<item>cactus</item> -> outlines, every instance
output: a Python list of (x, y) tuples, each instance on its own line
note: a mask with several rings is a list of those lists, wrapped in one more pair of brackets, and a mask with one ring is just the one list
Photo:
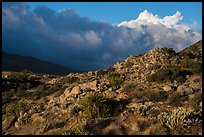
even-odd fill
[(165, 125), (172, 130), (174, 130), (178, 127), (180, 127), (184, 129), (187, 128), (189, 128), (189, 124), (197, 122), (201, 122), (202, 120), (202, 112), (200, 111), (201, 112), (196, 112), (191, 109), (180, 107), (177, 108), (172, 110), (168, 112), (162, 112), (158, 115), (158, 119)]

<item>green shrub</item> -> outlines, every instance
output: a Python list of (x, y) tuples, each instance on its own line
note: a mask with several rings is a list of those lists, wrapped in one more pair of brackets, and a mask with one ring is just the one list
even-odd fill
[(9, 91), (3, 92), (2, 95), (2, 104), (8, 103), (12, 101), (12, 97), (15, 95), (15, 91), (16, 90), (12, 89)]
[(67, 83), (71, 84), (77, 82), (79, 82), (81, 80), (77, 77), (68, 77), (64, 78), (61, 82), (63, 83)]
[(45, 85), (39, 85), (36, 89), (36, 91), (44, 91), (46, 89)]
[(106, 101), (105, 95), (104, 95), (101, 93), (90, 93), (92, 94), (88, 94), (85, 98), (83, 98), (79, 106), (83, 111), (85, 114), (85, 118), (90, 119), (92, 119), (98, 117), (106, 117), (110, 115), (110, 107), (107, 100)]
[(57, 91), (60, 91), (61, 89), (59, 84), (54, 84), (56, 85), (51, 85), (53, 86), (49, 87), (49, 89), (47, 89), (47, 93), (50, 94), (51, 94)]
[(176, 77), (175, 80), (179, 83), (184, 83), (187, 79), (188, 78), (184, 77), (178, 76), (180, 77)]
[(97, 75), (104, 75), (108, 73), (107, 71), (103, 70), (99, 70), (98, 72), (97, 70)]
[(189, 56), (185, 56), (183, 60), (182, 60), (180, 64), (181, 66), (182, 67), (190, 69), (192, 73), (197, 74), (197, 73), (201, 73), (202, 71), (202, 64), (195, 61), (192, 61)]
[(176, 107), (180, 105), (181, 103), (180, 93), (176, 92), (175, 92), (169, 96), (168, 99), (168, 104), (171, 105), (175, 106)]
[(191, 65), (191, 61), (189, 57), (190, 56), (185, 56), (184, 58), (180, 63), (180, 64), (182, 67), (187, 68)]
[(128, 83), (123, 87), (123, 91), (127, 94), (128, 99), (135, 98), (140, 98), (142, 95), (141, 96), (142, 92), (141, 93), (139, 87), (142, 86), (137, 83), (130, 82), (132, 83)]
[(201, 64), (197, 62), (193, 62), (191, 66), (190, 66), (192, 73), (197, 74), (202, 72), (202, 64)]
[(27, 90), (28, 89), (31, 89), (32, 87), (32, 85), (29, 81), (26, 85)]
[(150, 70), (156, 70), (160, 68), (161, 66), (159, 64), (155, 64), (147, 68)]
[(148, 99), (150, 100), (148, 101), (156, 102), (166, 100), (168, 96), (166, 92), (164, 91), (158, 91), (154, 92), (154, 91), (151, 92), (151, 91), (147, 93), (149, 94), (146, 94)]
[(147, 80), (150, 82), (155, 82), (170, 81), (176, 80), (178, 83), (182, 83), (186, 81), (185, 74), (179, 66), (167, 66), (166, 68), (162, 69), (151, 75), (147, 77)]
[(24, 90), (19, 87), (17, 89), (16, 95), (19, 97), (25, 97), (26, 95), (25, 90)]
[(112, 87), (117, 88), (123, 83), (123, 81), (119, 76), (119, 74), (113, 73), (108, 75), (108, 80)]
[(202, 92), (200, 92), (196, 94), (195, 95), (194, 99), (190, 100), (190, 106), (196, 111), (200, 111), (198, 110), (202, 109), (199, 105), (199, 104), (202, 100)]
[(167, 52), (170, 54), (176, 55), (175, 54), (175, 52), (173, 48), (167, 48)]
[(157, 72), (147, 77), (147, 80), (151, 82), (160, 82), (165, 80), (169, 80), (171, 78), (172, 72), (168, 70), (164, 69), (163, 69), (161, 70), (160, 70)]
[(28, 76), (28, 72), (27, 71), (23, 71), (21, 72), (15, 73), (17, 74), (13, 77), (15, 77), (17, 81), (21, 81), (22, 82), (26, 80), (27, 80)]
[(32, 94), (32, 97), (34, 97), (34, 99), (40, 99), (38, 98), (42, 97), (46, 95), (45, 92), (46, 88), (45, 85), (39, 85)]
[(21, 100), (16, 103), (8, 105), (8, 107), (6, 107), (6, 114), (20, 115), (19, 114), (19, 112), (22, 111), (26, 111), (30, 109), (30, 107), (28, 103), (24, 100)]
[(109, 72), (107, 73), (111, 73), (115, 71), (115, 68), (111, 67), (108, 67), (107, 71)]
[(125, 62), (124, 67), (127, 68), (131, 67), (135, 64), (130, 61), (126, 61), (128, 62)]
[(167, 92), (160, 90), (162, 91), (149, 91), (151, 90), (142, 91), (136, 90), (132, 96), (130, 97), (133, 97), (138, 100), (145, 101), (150, 101), (154, 102), (163, 101), (167, 99), (168, 95), (168, 93), (165, 93)]

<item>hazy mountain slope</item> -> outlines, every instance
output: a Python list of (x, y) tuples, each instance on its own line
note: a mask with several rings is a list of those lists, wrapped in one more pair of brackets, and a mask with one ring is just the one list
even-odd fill
[(2, 54), (2, 70), (5, 71), (19, 71), (28, 70), (36, 73), (45, 74), (63, 75), (68, 74), (71, 72), (79, 72), (79, 71), (63, 66), (50, 62), (41, 60), (36, 58), (27, 56), (23, 56), (12, 54), (8, 54), (4, 52)]

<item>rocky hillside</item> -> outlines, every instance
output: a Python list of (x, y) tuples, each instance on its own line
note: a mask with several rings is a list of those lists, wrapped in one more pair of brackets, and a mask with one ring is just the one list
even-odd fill
[(173, 49), (163, 48), (156, 48), (143, 55), (132, 55), (122, 62), (118, 62), (112, 67), (106, 69), (93, 72), (81, 73), (70, 73), (69, 75), (61, 76), (35, 74), (27, 71), (21, 72), (3, 72), (2, 75), (2, 130), (3, 134), (16, 134), (20, 135), (24, 134), (51, 135), (80, 135), (78, 134), (93, 135), (147, 135), (202, 135), (202, 45), (202, 41), (199, 42), (176, 54)]

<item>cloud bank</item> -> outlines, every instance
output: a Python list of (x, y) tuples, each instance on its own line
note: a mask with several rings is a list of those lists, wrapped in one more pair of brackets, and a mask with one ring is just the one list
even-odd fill
[(84, 70), (94, 70), (104, 68), (112, 65), (118, 61), (121, 61), (130, 55), (144, 53), (157, 46), (162, 47), (171, 47), (178, 51), (203, 38), (202, 35), (194, 30), (191, 25), (183, 24), (178, 24), (183, 18), (180, 12), (176, 12), (174, 15), (161, 18), (157, 15), (154, 15), (145, 10), (139, 15), (137, 19), (129, 21), (125, 21), (117, 25), (114, 25), (97, 21), (93, 21), (87, 17), (81, 17), (72, 9), (63, 9), (57, 12), (45, 6), (41, 6), (31, 11), (26, 3), (2, 3), (2, 48), (5, 52), (31, 56), (46, 60), (74, 68)]

